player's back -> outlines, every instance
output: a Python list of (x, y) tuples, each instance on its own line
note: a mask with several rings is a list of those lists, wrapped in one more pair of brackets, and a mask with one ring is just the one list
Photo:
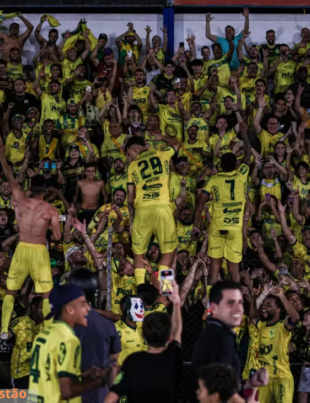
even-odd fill
[(213, 195), (212, 213), (212, 220), (211, 224), (220, 230), (236, 230), (242, 228), (242, 215), (243, 215), (247, 189), (247, 180), (249, 171), (249, 167), (243, 163), (239, 168), (240, 169), (229, 172), (221, 172), (213, 176), (207, 183), (203, 190), (205, 192)]
[(33, 198), (24, 198), (18, 202), (18, 223), (20, 230), (20, 234), (19, 236), (20, 242), (24, 242), (34, 244), (46, 244), (46, 233), (49, 227), (52, 216), (55, 210), (55, 207), (46, 202), (41, 200), (37, 200)]
[[(69, 377), (78, 381), (80, 375), (81, 361), (81, 348), (79, 339), (75, 335), (72, 329), (64, 322), (54, 321), (50, 328), (45, 329), (36, 336), (33, 345), (30, 368), (29, 389), (37, 392), (38, 396), (38, 401), (53, 403), (58, 403), (62, 402), (60, 390), (59, 378), (64, 377)], [(70, 400), (70, 403), (80, 403), (82, 398), (78, 397)]]
[(152, 149), (140, 153), (134, 161), (129, 164), (127, 185), (134, 184), (136, 188), (135, 208), (142, 207), (146, 207), (156, 205), (170, 205), (169, 186), (169, 176), (170, 172), (169, 165), (171, 157), (176, 153), (172, 147), (167, 147), (160, 151)]

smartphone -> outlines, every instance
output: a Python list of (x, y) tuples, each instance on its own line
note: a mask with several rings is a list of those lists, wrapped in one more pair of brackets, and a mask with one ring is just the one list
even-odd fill
[(179, 47), (184, 47), (184, 42), (180, 42), (179, 45)]
[(51, 165), (51, 169), (56, 169), (57, 165), (56, 162), (52, 162)]
[(180, 83), (181, 79), (180, 81), (180, 78), (175, 78), (175, 83), (177, 83), (175, 84)]
[(132, 51), (130, 50), (127, 51), (127, 55), (130, 59), (132, 56)]
[(66, 220), (66, 216), (64, 215), (59, 215), (59, 221), (61, 222), (65, 222)]
[(265, 193), (265, 199), (267, 200), (271, 200), (271, 194), (267, 193), (266, 195)]
[(86, 92), (91, 92), (91, 86), (87, 86), (86, 88)]
[(306, 140), (310, 140), (310, 129), (308, 128), (309, 129), (305, 129), (304, 132), (304, 137)]
[(160, 271), (160, 284), (161, 294), (164, 296), (172, 295), (173, 291), (174, 273), (175, 272), (171, 269), (166, 269), (168, 270), (164, 270)]
[(44, 162), (44, 169), (50, 169), (51, 167), (50, 168), (50, 163), (48, 162)]

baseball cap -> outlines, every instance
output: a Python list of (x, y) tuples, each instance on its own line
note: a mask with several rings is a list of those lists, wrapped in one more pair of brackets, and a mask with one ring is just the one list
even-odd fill
[(24, 121), (25, 120), (25, 116), (20, 114), (15, 114), (14, 116), (13, 114), (12, 121), (12, 122), (16, 120), (17, 119), (22, 119)]
[(37, 114), (38, 110), (36, 107), (32, 107), (28, 108), (26, 115), (27, 113), (27, 116), (30, 112), (30, 111), (34, 110)]
[(65, 256), (65, 261), (68, 262), (68, 260), (73, 253), (79, 250), (85, 251), (84, 247), (72, 246), (74, 247), (69, 248)]
[(98, 38), (98, 40), (103, 39), (105, 39), (107, 41), (108, 40), (108, 36), (104, 33), (101, 33)]
[(103, 50), (103, 54), (104, 56), (113, 54), (113, 52), (111, 48), (109, 47), (107, 47)]
[(125, 163), (125, 158), (120, 157), (122, 156), (117, 156), (114, 160), (114, 162), (112, 163), (114, 163), (118, 160), (123, 161), (121, 162)]
[(180, 156), (182, 157), (178, 157), (176, 163), (177, 164), (178, 164), (182, 162), (188, 162), (188, 158), (185, 156)]
[(60, 285), (52, 289), (49, 299), (51, 311), (44, 319), (49, 319), (57, 315), (66, 304), (79, 298), (85, 295), (81, 289), (74, 285), (68, 284)]
[(79, 150), (79, 149), (78, 145), (74, 144), (73, 144), (69, 146), (69, 151), (73, 149)]
[(70, 98), (69, 100), (68, 98), (67, 105), (67, 106), (70, 105), (76, 105), (77, 104), (75, 100), (73, 99), (75, 98)]
[(310, 231), (310, 226), (305, 226), (303, 227), (302, 228), (302, 233), (307, 232), (305, 231)]

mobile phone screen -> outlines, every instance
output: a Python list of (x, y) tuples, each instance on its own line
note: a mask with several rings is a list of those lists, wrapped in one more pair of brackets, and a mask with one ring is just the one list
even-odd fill
[(169, 270), (164, 270), (160, 272), (160, 286), (162, 295), (166, 296), (168, 295), (172, 295), (173, 291), (174, 272), (173, 271), (172, 269), (167, 269)]

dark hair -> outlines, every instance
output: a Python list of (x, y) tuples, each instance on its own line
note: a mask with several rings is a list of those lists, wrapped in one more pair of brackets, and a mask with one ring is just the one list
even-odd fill
[(223, 297), (222, 291), (229, 290), (240, 290), (241, 292), (241, 284), (231, 280), (226, 280), (222, 281), (219, 281), (213, 285), (212, 289), (211, 287), (209, 299), (211, 304), (212, 303), (219, 304)]
[(229, 400), (235, 393), (238, 393), (239, 385), (237, 376), (235, 370), (230, 366), (226, 364), (210, 364), (202, 368), (199, 372), (199, 377), (203, 382), (204, 386), (207, 388), (209, 396), (218, 393), (221, 402), (225, 402)]
[(124, 197), (126, 198), (127, 194), (126, 190), (122, 188), (118, 188), (116, 189), (115, 189), (113, 193), (113, 198), (115, 196), (116, 192), (120, 191), (124, 193)]
[(97, 171), (97, 164), (94, 162), (89, 162), (85, 164), (84, 166), (85, 172), (87, 168), (95, 168)]
[(234, 27), (233, 27), (229, 25), (228, 24), (225, 28), (225, 31), (228, 27), (229, 28), (233, 29), (234, 33), (235, 31)]
[(275, 301), (277, 308), (281, 309), (281, 311), (285, 309), (284, 308), (283, 304), (280, 299), (276, 296), (271, 294), (268, 294), (266, 298), (266, 299), (269, 298), (273, 299)]
[(50, 28), (49, 35), (53, 33), (54, 33), (58, 34), (58, 30), (54, 28), (52, 28), (51, 30)]
[(166, 67), (168, 65), (173, 65), (171, 66), (175, 67), (175, 62), (171, 59), (169, 59), (164, 62), (164, 67)]
[(228, 98), (230, 98), (233, 102), (234, 100), (232, 96), (226, 96), (225, 98), (224, 96), (224, 101)]
[(136, 110), (137, 111), (142, 115), (142, 113), (140, 107), (138, 105), (132, 104), (134, 105), (130, 105), (128, 109), (128, 113), (132, 111), (132, 110)]
[(194, 66), (201, 66), (202, 68), (203, 64), (203, 61), (200, 59), (194, 59), (191, 63), (192, 68)]
[(53, 122), (51, 123), (55, 124), (54, 120), (50, 119), (46, 119), (43, 121), (43, 125), (47, 122)]
[(12, 23), (11, 23), (9, 28), (11, 29), (13, 25), (14, 27), (14, 25), (18, 26), (19, 29), (19, 24), (15, 22), (14, 22)]
[(54, 66), (58, 67), (61, 72), (61, 65), (57, 63), (53, 63), (52, 65), (51, 63), (50, 70), (54, 67), (56, 67)]
[(19, 77), (14, 81), (14, 85), (17, 81), (22, 81), (25, 85), (26, 82), (24, 78), (20, 77)]
[(222, 46), (218, 43), (214, 43), (213, 45), (212, 43), (212, 47), (211, 45), (212, 50), (216, 47), (218, 47), (222, 49)]
[(97, 301), (94, 301), (98, 298), (99, 283), (97, 275), (87, 268), (79, 268), (72, 271), (69, 275), (67, 279), (67, 283), (74, 285), (78, 287), (83, 291), (88, 302), (91, 302), (94, 307), (97, 306)]
[(125, 152), (127, 152), (130, 147), (136, 145), (143, 146), (143, 147), (145, 146), (145, 142), (144, 138), (136, 136), (129, 138), (127, 142), (126, 143), (125, 148)]
[(3, 65), (7, 66), (7, 61), (3, 59), (0, 59), (0, 64), (5, 64)]
[(299, 297), (300, 297), (299, 293), (297, 291), (293, 290), (288, 290), (285, 294), (286, 297), (292, 294), (297, 295)]
[(33, 72), (34, 70), (33, 66), (31, 65), (23, 65), (23, 71), (25, 72), (29, 71), (27, 72)]
[(230, 172), (235, 170), (236, 169), (237, 159), (236, 155), (231, 152), (230, 152), (223, 154), (223, 155), (221, 159), (221, 165), (224, 172)]
[(262, 82), (266, 87), (267, 85), (267, 84), (265, 80), (261, 78), (260, 78), (256, 80), (255, 79), (255, 84), (259, 83), (257, 82)]
[(308, 170), (309, 170), (309, 165), (308, 163), (304, 161), (299, 161), (295, 168), (295, 169), (299, 169), (297, 168), (302, 167)]
[(36, 194), (40, 194), (45, 193), (46, 187), (46, 181), (43, 175), (37, 175), (31, 179), (31, 184), (30, 189), (32, 193)]
[(276, 101), (276, 103), (280, 100), (281, 101), (285, 101), (283, 102), (287, 103), (287, 101), (285, 97), (281, 96), (279, 96)]
[(278, 116), (273, 115), (270, 115), (267, 120), (267, 124), (268, 123), (270, 119), (277, 119), (278, 123), (279, 121), (277, 117)]
[(267, 31), (266, 30), (266, 35), (268, 35), (270, 33), (274, 33), (275, 35), (275, 31), (271, 29)]
[(251, 67), (251, 65), (256, 67), (257, 68), (258, 68), (257, 63), (253, 62), (250, 62), (247, 67), (249, 68), (250, 65)]
[(147, 342), (149, 346), (156, 347), (165, 347), (168, 341), (171, 334), (171, 322), (170, 317), (167, 313), (161, 312), (153, 312), (144, 318), (143, 325), (143, 336)]
[(140, 284), (137, 288), (137, 293), (142, 300), (145, 306), (149, 306), (154, 304), (157, 298), (159, 293), (157, 289), (152, 285), (151, 284), (143, 283), (145, 284)]
[(140, 68), (138, 68), (136, 69), (134, 74), (136, 74), (138, 72), (143, 72), (141, 73), (145, 74), (144, 70)]
[(201, 49), (201, 52), (205, 49), (211, 50), (210, 49), (208, 46), (203, 46)]

